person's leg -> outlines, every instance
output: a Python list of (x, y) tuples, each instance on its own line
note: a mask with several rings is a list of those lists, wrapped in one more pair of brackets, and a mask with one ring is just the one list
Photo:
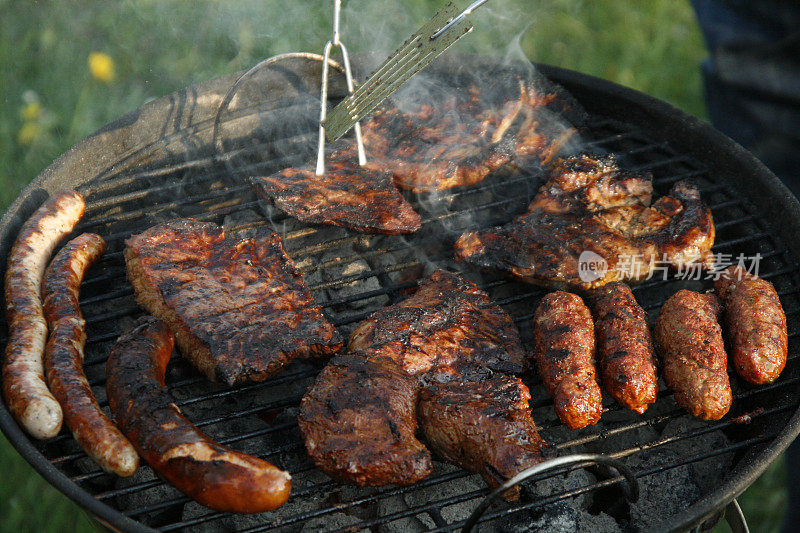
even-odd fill
[(711, 56), (703, 64), (707, 104), (711, 121), (714, 126), (750, 150), (783, 180), (796, 196), (800, 197), (800, 115), (800, 2), (772, 0), (765, 1), (741, 0), (692, 0)]

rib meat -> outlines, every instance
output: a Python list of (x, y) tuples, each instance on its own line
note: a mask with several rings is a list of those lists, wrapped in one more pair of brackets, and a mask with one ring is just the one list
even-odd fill
[[(349, 340), (350, 355), (333, 360), (305, 396), (301, 413), (301, 426), (309, 453), (318, 466), (336, 478), (362, 484), (408, 483), (427, 476), (409, 417), (415, 407), (423, 434), (434, 452), (466, 469), (481, 474), (490, 486), (497, 486), (515, 473), (542, 460), (539, 450), (543, 444), (526, 403), (530, 397), (527, 387), (510, 373), (519, 372), (524, 366), (524, 351), (512, 319), (479, 288), (450, 272), (436, 271), (410, 298), (374, 313), (355, 329)], [(365, 438), (354, 438), (350, 433), (364, 427)], [(417, 393), (422, 397), (416, 408)]]
[(401, 107), (384, 107), (362, 126), (370, 156), (393, 171), (396, 185), (419, 192), (471, 185), (481, 181), (493, 170), (507, 163), (534, 158), (538, 161), (548, 161), (560, 151), (577, 130), (574, 126), (582, 124), (584, 113), (578, 104), (560, 88), (542, 78), (523, 80), (519, 78), (493, 78), (494, 87), (481, 87), (472, 82), (465, 89), (453, 87), (427, 93), (419, 101), (424, 103)]
[(175, 333), (180, 352), (212, 380), (230, 384), (262, 380), (277, 372), (296, 357), (334, 353), (342, 346), (342, 339), (334, 327), (326, 320), (292, 261), (285, 253), (279, 235), (266, 229), (253, 239), (226, 238), (224, 230), (215, 224), (182, 219), (156, 226), (126, 240), (125, 256), (128, 276), (134, 288), (137, 302), (154, 315), (165, 321)]
[[(698, 188), (690, 181), (679, 181), (668, 194), (649, 206), (652, 190), (649, 177), (619, 169), (612, 158), (583, 155), (561, 161), (554, 166), (549, 180), (540, 189), (526, 213), (503, 226), (463, 234), (455, 244), (456, 258), (483, 267), (500, 269), (527, 282), (556, 287), (589, 289), (599, 287), (611, 281), (637, 281), (645, 279), (659, 267), (684, 268), (694, 262), (708, 267), (713, 261), (711, 250), (715, 234), (711, 211), (701, 200)], [(606, 267), (592, 271), (580, 270), (590, 259)]]
[(359, 231), (392, 234), (413, 233), (421, 227), (420, 217), (393, 184), (391, 173), (372, 164), (367, 167), (359, 167), (356, 149), (340, 146), (332, 152), (326, 163), (326, 173), (317, 176), (312, 168), (289, 168), (271, 176), (254, 178), (253, 182), (256, 190), (260, 196), (291, 216), (306, 222), (341, 226)]

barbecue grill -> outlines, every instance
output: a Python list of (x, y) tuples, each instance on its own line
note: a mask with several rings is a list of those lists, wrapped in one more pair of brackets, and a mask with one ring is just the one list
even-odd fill
[[(405, 297), (421, 277), (437, 267), (461, 270), (512, 315), (528, 348), (531, 344), (530, 318), (544, 290), (453, 262), (452, 244), (462, 231), (504, 223), (527, 208), (541, 177), (540, 169), (500, 169), (476, 186), (453, 189), (434, 195), (406, 195), (423, 218), (423, 229), (411, 236), (367, 235), (329, 226), (307, 225), (287, 217), (258, 199), (245, 179), (314, 160), (321, 58), (308, 54), (294, 54), (263, 66), (239, 84), (236, 94), (222, 101), (237, 75), (199, 84), (152, 102), (108, 125), (61, 156), (27, 187), (0, 221), (0, 256), (5, 258), (22, 224), (49, 194), (75, 187), (87, 196), (87, 213), (75, 232), (94, 231), (108, 240), (108, 251), (83, 282), (81, 303), (88, 327), (85, 369), (101, 405), (106, 406), (104, 366), (110, 348), (120, 333), (141, 314), (125, 276), (122, 252), (127, 236), (174, 217), (191, 217), (224, 225), (229, 234), (245, 235), (267, 224), (277, 230), (326, 314), (344, 335), (372, 312)], [(616, 473), (574, 465), (543, 473), (528, 481), (519, 502), (496, 502), (480, 517), (480, 530), (529, 531), (542, 524), (567, 530), (685, 530), (713, 517), (740, 493), (784, 450), (800, 430), (800, 369), (796, 337), (800, 331), (800, 279), (796, 268), (800, 252), (800, 205), (770, 172), (745, 150), (707, 125), (662, 102), (610, 82), (542, 64), (538, 70), (567, 89), (588, 111), (587, 149), (617, 153), (623, 166), (652, 172), (659, 196), (680, 178), (697, 181), (718, 227), (715, 253), (760, 255), (760, 275), (774, 283), (787, 313), (790, 339), (789, 360), (783, 375), (772, 385), (753, 388), (732, 374), (734, 401), (730, 414), (718, 422), (698, 422), (682, 411), (663, 386), (658, 399), (643, 416), (626, 410), (606, 397), (603, 419), (595, 426), (571, 432), (559, 423), (538, 377), (528, 375), (534, 418), (555, 454), (600, 453), (619, 459), (634, 472), (642, 493), (637, 503), (624, 498), (625, 480)], [(119, 530), (284, 531), (309, 530), (458, 531), (489, 491), (478, 477), (439, 461), (429, 479), (408, 487), (367, 488), (338, 485), (316, 469), (306, 454), (296, 423), (296, 406), (324, 362), (297, 362), (267, 381), (231, 389), (215, 386), (177, 356), (170, 364), (166, 380), (177, 405), (202, 430), (225, 445), (268, 459), (294, 476), (291, 500), (276, 511), (255, 515), (231, 515), (199, 506), (155, 476), (145, 464), (132, 478), (122, 479), (102, 472), (79, 448), (66, 428), (56, 438), (43, 442), (31, 440), (0, 405), (0, 426), (11, 442), (42, 476), (104, 524)], [(530, 65), (498, 65), (485, 58), (461, 57), (440, 60), (426, 73), (430, 80), (475, 76), (502, 76)], [(710, 280), (652, 279), (635, 287), (634, 294), (653, 319), (667, 297), (680, 289), (706, 290)], [(347, 95), (343, 75), (331, 74), (329, 94), (333, 102)]]

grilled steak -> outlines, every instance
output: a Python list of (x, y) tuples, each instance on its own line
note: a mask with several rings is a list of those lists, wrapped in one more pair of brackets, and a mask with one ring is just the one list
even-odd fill
[(285, 253), (279, 236), (267, 229), (252, 239), (226, 238), (223, 228), (214, 224), (182, 219), (156, 226), (126, 240), (125, 256), (128, 276), (134, 288), (137, 302), (154, 315), (165, 321), (175, 333), (181, 353), (212, 380), (229, 384), (262, 380), (277, 372), (296, 357), (334, 353), (342, 346), (342, 340), (335, 328), (326, 320), (292, 261)]
[[(688, 180), (676, 183), (668, 195), (649, 205), (651, 190), (649, 178), (618, 169), (612, 160), (583, 155), (555, 165), (549, 181), (543, 185), (526, 213), (504, 226), (463, 234), (455, 244), (456, 258), (483, 267), (501, 269), (527, 282), (556, 287), (596, 288), (615, 280), (637, 281), (645, 279), (661, 265), (682, 268), (694, 262), (706, 266), (712, 263), (711, 249), (715, 234), (711, 211), (701, 200), (698, 188)], [(604, 266), (591, 272), (579, 270), (591, 260)], [(580, 165), (583, 169), (576, 174), (574, 165)]]
[(322, 175), (316, 175), (313, 168), (289, 168), (271, 176), (254, 178), (253, 183), (258, 194), (289, 215), (306, 222), (341, 226), (359, 231), (392, 234), (412, 233), (420, 228), (421, 222), (419, 216), (392, 183), (391, 173), (375, 166), (359, 167), (355, 148), (338, 146), (332, 153), (326, 163), (326, 172)]
[(355, 328), (350, 337), (348, 346), (351, 351), (378, 352), (395, 360), (410, 374), (421, 376), (434, 371), (459, 375), (463, 366), (483, 366), (499, 372), (518, 373), (524, 369), (525, 357), (518, 331), (507, 313), (492, 303), (488, 295), (474, 284), (450, 272), (440, 270), (433, 273), (428, 280), (422, 282), (414, 295), (394, 305), (378, 310)]
[[(531, 416), (529, 391), (519, 378), (501, 374), (483, 375), (479, 372), (462, 376), (456, 380), (440, 384), (434, 382), (422, 389), (418, 410), (421, 426), (426, 442), (437, 455), (467, 470), (479, 473), (490, 487), (497, 487), (520, 472), (542, 461), (541, 449), (546, 444), (540, 436)], [(516, 499), (520, 490), (516, 487), (504, 494), (507, 499)]]
[[(333, 359), (334, 369), (324, 371), (304, 399), (300, 423), (310, 454), (318, 466), (334, 477), (357, 483), (407, 483), (423, 477), (424, 464), (407, 413), (414, 403), (421, 387), (425, 401), (417, 409), (421, 428), (434, 452), (470, 471), (481, 473), (490, 485), (495, 486), (522, 469), (541, 460), (538, 451), (542, 443), (527, 406), (529, 391), (520, 380), (505, 374), (523, 369), (524, 353), (514, 322), (477, 287), (450, 272), (436, 271), (410, 298), (374, 313), (355, 329), (349, 340), (350, 355)], [(364, 427), (369, 438), (354, 439), (349, 433), (356, 427)], [(353, 361), (353, 357), (367, 361), (360, 365)], [(397, 368), (406, 376), (406, 380), (396, 374)], [(476, 427), (486, 434), (475, 435)]]
[(466, 89), (453, 87), (442, 91), (426, 93), (420, 104), (407, 107), (385, 107), (362, 125), (370, 156), (392, 170), (397, 186), (416, 191), (430, 191), (474, 184), (484, 179), (489, 172), (505, 164), (534, 158), (538, 161), (549, 161), (577, 131), (569, 121), (582, 122), (583, 112), (578, 104), (561, 89), (543, 79), (530, 80), (514, 79), (493, 79), (494, 87), (480, 87), (473, 82)]
[(788, 337), (786, 316), (777, 293), (772, 283), (749, 273), (740, 266), (730, 266), (715, 283), (715, 289), (725, 306), (724, 319), (735, 368), (739, 375), (749, 382), (758, 385), (771, 383), (776, 380), (786, 365), (788, 350)]
[(349, 353), (332, 359), (303, 398), (298, 415), (299, 426), (305, 438), (306, 450), (317, 466), (332, 477), (341, 481), (360, 485), (411, 484), (428, 476), (432, 470), (430, 452), (414, 437), (417, 426), (416, 408), (420, 387), (416, 378), (408, 374), (390, 358), (359, 353)]

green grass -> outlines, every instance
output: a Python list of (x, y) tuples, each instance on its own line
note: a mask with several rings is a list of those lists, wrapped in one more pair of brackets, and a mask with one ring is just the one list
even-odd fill
[[(26, 185), (58, 155), (100, 127), (149, 100), (194, 83), (241, 70), (266, 57), (285, 51), (320, 51), (329, 34), (329, 1), (267, 2), (260, 0), (219, 1), (137, 0), (104, 3), (98, 0), (35, 2), (0, 0), (0, 210), (4, 210)], [(701, 118), (705, 117), (699, 63), (706, 54), (689, 2), (672, 0), (540, 0), (495, 0), (472, 16), (476, 30), (455, 46), (456, 51), (521, 57), (566, 67), (621, 83), (665, 100)], [(1, 437), (0, 456), (4, 469), (0, 484), (0, 531), (83, 531), (91, 527), (79, 509), (39, 477)], [(390, 51), (431, 15), (445, 0), (393, 2), (388, 0), (345, 0), (343, 35), (352, 52)], [(781, 465), (777, 462), (740, 500), (759, 531), (774, 531), (779, 523), (785, 493)], [(114, 61), (116, 76), (109, 84), (92, 78), (86, 63), (91, 52), (106, 52)]]

